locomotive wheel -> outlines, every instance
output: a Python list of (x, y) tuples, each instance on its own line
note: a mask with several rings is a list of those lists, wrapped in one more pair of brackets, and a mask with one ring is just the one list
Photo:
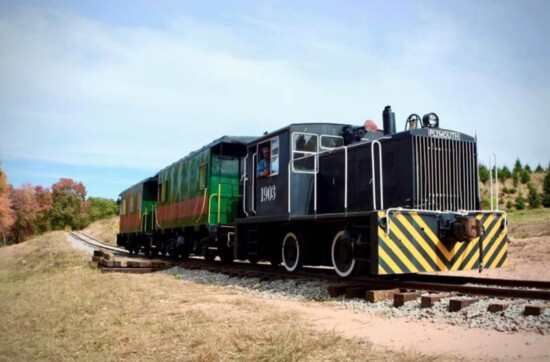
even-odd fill
[(333, 266), (337, 274), (341, 277), (347, 277), (357, 272), (358, 270), (358, 266), (353, 255), (353, 240), (350, 238), (344, 238), (345, 232), (344, 230), (340, 230), (335, 236), (332, 243), (331, 253), (332, 261)]
[(293, 272), (298, 269), (302, 266), (303, 256), (303, 251), (301, 245), (302, 244), (298, 237), (292, 232), (290, 232), (285, 235), (282, 245), (282, 258), (283, 264), (286, 270), (290, 272)]

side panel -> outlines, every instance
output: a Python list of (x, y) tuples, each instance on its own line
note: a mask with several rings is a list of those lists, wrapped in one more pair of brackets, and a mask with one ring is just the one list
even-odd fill
[(162, 189), (163, 187), (164, 201), (158, 203), (158, 223), (162, 229), (196, 225), (205, 223), (207, 213), (208, 201), (208, 188), (200, 190), (199, 173), (199, 168), (203, 165), (208, 169), (210, 150), (206, 149), (187, 158), (183, 159), (163, 170), (159, 174), (159, 184)]
[(212, 155), (210, 173), (208, 180), (209, 190), (209, 198), (208, 207), (209, 211), (208, 218), (208, 224), (231, 224), (237, 216), (237, 208), (241, 206), (239, 203), (240, 185), (239, 181), (240, 175), (240, 158), (236, 157), (218, 156), (220, 155)]
[(480, 220), (484, 230), (484, 235), (469, 242), (461, 242), (447, 243), (440, 240), (439, 235), (438, 214), (427, 211), (418, 212), (403, 210), (388, 213), (382, 211), (378, 212), (378, 219), (376, 255), (377, 264), (372, 264), (371, 273), (380, 275), (425, 272), (468, 270), (476, 269), (481, 265), (485, 269), (491, 269), (506, 266), (508, 243), (506, 223), (506, 213), (473, 213), (469, 215)]
[(141, 205), (143, 188), (143, 184), (139, 184), (125, 192), (121, 196), (121, 206), (120, 225), (119, 227), (120, 233), (129, 233), (140, 232), (142, 231), (141, 224)]

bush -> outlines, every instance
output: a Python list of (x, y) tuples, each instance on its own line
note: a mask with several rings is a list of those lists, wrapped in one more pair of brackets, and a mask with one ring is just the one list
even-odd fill
[(506, 208), (509, 210), (511, 210), (513, 208), (513, 204), (511, 200), (509, 200), (506, 204)]

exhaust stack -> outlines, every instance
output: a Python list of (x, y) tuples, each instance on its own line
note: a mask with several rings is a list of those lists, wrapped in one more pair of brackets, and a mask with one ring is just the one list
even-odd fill
[(385, 108), (382, 115), (383, 117), (383, 121), (384, 135), (390, 135), (395, 133), (396, 131), (395, 114), (392, 110), (390, 105), (389, 105), (385, 107)]

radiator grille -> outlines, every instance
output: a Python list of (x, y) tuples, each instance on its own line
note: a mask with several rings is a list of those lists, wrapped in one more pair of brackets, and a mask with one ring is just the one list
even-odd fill
[(413, 136), (415, 190), (414, 207), (418, 209), (429, 210), (455, 211), (460, 210), (472, 210), (477, 208), (477, 197), (478, 191), (477, 178), (476, 142), (444, 139), (421, 136)]

